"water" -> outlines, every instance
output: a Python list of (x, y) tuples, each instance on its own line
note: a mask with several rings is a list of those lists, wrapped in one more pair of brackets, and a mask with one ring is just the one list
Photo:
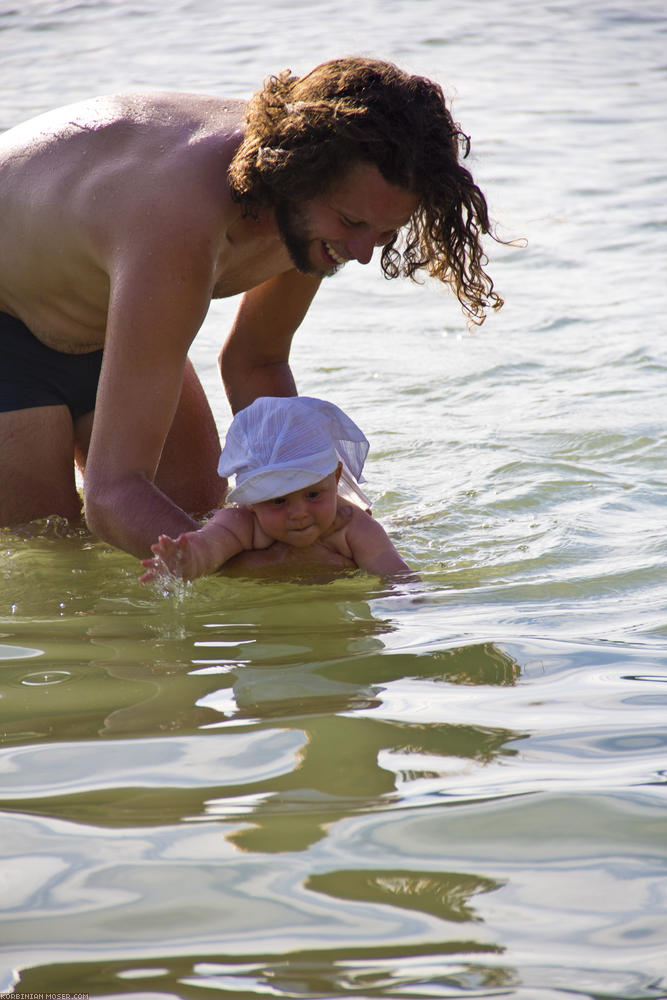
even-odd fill
[[(379, 997), (654, 998), (667, 996), (667, 541), (664, 317), (667, 312), (665, 123), (667, 15), (659, 2), (389, 2), (184, 3), (28, 1), (0, 7), (0, 127), (95, 92), (162, 87), (246, 96), (266, 74), (290, 66), (297, 73), (334, 54), (369, 51), (441, 81), (473, 143), (473, 164), (504, 239), (527, 238), (526, 248), (489, 245), (492, 273), (507, 305), (478, 332), (468, 332), (455, 301), (437, 288), (383, 280), (377, 268), (350, 267), (327, 283), (296, 339), (292, 360), (301, 392), (333, 399), (350, 412), (372, 440), (367, 482), (376, 512), (423, 582), (401, 589), (360, 575), (306, 584), (209, 579), (165, 593), (138, 585), (136, 561), (52, 519), (20, 533), (0, 532), (0, 991), (133, 997)], [(193, 352), (224, 432), (230, 414), (218, 384), (215, 359), (236, 303), (215, 302)]]

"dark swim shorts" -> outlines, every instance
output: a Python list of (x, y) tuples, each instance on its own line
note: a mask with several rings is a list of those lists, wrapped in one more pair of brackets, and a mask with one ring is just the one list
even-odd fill
[(94, 409), (103, 353), (102, 349), (82, 354), (68, 354), (57, 351), (42, 344), (20, 320), (0, 311), (0, 412), (51, 405), (67, 405), (74, 420)]

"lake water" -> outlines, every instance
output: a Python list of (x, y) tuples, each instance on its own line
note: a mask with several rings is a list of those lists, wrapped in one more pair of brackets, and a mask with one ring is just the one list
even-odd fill
[[(360, 575), (304, 583), (209, 578), (167, 593), (138, 585), (138, 562), (54, 520), (0, 536), (0, 992), (134, 998), (226, 997), (353, 998), (509, 997), (530, 1000), (667, 997), (667, 439), (665, 317), (667, 313), (667, 14), (663, 2), (603, 0), (338, 0), (159, 3), (155, 0), (24, 0), (0, 4), (0, 129), (61, 103), (112, 90), (166, 88), (246, 97), (271, 71), (308, 69), (323, 58), (351, 52), (375, 53), (441, 82), (473, 144), (472, 164), (504, 239), (526, 238), (527, 247), (489, 246), (492, 274), (507, 306), (471, 334), (454, 299), (436, 286), (384, 281), (377, 266), (350, 266), (326, 283), (295, 341), (293, 364), (301, 393), (330, 398), (348, 411), (372, 441), (366, 483), (376, 513), (423, 582), (402, 588)], [(224, 432), (230, 416), (216, 373), (216, 354), (237, 304), (215, 302), (192, 351)]]

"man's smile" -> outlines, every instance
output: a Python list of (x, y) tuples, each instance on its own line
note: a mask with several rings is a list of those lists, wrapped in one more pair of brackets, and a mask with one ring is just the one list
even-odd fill
[(326, 252), (338, 266), (342, 266), (347, 262), (348, 258), (343, 257), (339, 254), (336, 251), (326, 240), (322, 240)]

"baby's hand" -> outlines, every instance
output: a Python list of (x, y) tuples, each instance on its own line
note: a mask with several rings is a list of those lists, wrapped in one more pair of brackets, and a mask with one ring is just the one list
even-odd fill
[(189, 578), (188, 556), (190, 548), (187, 534), (181, 534), (177, 539), (173, 539), (166, 535), (159, 535), (159, 541), (150, 546), (155, 556), (153, 558), (142, 560), (142, 565), (148, 570), (140, 578), (140, 582), (147, 583), (169, 574), (182, 578)]

